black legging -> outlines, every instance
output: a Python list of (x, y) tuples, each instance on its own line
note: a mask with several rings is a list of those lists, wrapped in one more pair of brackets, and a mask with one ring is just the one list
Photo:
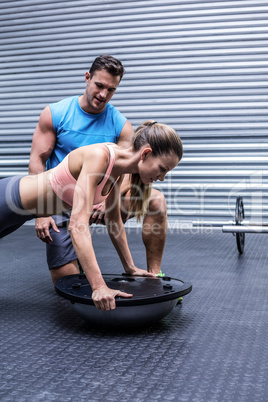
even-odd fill
[(0, 181), (0, 238), (4, 237), (11, 233), (17, 229), (21, 226), (27, 221), (36, 217), (25, 210), (22, 206), (19, 191), (19, 184), (22, 176), (13, 176), (13, 177), (2, 179)]

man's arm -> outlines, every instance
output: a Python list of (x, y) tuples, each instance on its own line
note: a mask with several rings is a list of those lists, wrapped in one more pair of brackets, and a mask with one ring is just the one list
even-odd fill
[[(52, 117), (51, 112), (48, 106), (42, 111), (39, 120), (33, 136), (29, 165), (29, 174), (37, 174), (46, 171), (46, 162), (53, 150), (56, 142), (56, 135), (53, 128)], [(46, 218), (37, 218), (35, 223), (36, 233), (39, 238), (46, 243), (51, 243), (52, 239), (49, 232), (50, 225), (56, 232), (60, 232), (51, 216)]]
[(127, 120), (123, 127), (118, 140), (117, 143), (117, 145), (124, 147), (126, 147), (130, 146), (131, 142), (131, 139), (134, 133), (133, 127), (132, 127), (131, 123)]
[(35, 174), (43, 172), (46, 170), (46, 161), (50, 156), (55, 146), (56, 140), (56, 135), (53, 128), (52, 118), (51, 111), (48, 105), (42, 112), (40, 116), (39, 121), (36, 127), (35, 131), (33, 135), (31, 151), (29, 163), (29, 174)]

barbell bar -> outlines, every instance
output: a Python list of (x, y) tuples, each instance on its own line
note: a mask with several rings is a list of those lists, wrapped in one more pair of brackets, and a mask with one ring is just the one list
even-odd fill
[(193, 221), (192, 224), (193, 227), (222, 227), (222, 233), (233, 233), (236, 237), (237, 248), (240, 254), (243, 254), (244, 250), (245, 240), (245, 233), (268, 233), (268, 223), (256, 222), (250, 222), (244, 220), (245, 216), (244, 209), (243, 199), (240, 195), (236, 200), (235, 217), (235, 221), (224, 222), (216, 221)]
[(222, 226), (222, 231), (225, 233), (268, 233), (268, 227), (262, 227), (259, 225), (252, 226), (250, 225), (246, 225), (242, 224), (244, 225), (226, 225)]
[[(236, 227), (236, 222), (234, 221), (192, 221), (192, 226), (195, 227), (213, 227), (226, 228), (232, 226), (233, 228), (232, 232), (236, 232), (236, 229), (238, 225)], [(248, 221), (244, 221), (238, 226), (244, 227), (249, 229), (249, 233), (255, 233), (251, 231), (252, 226), (257, 228), (255, 229), (262, 227), (267, 227), (268, 229), (268, 223), (254, 222)], [(266, 233), (266, 232), (267, 231), (263, 232)], [(229, 233), (229, 228), (228, 231)]]

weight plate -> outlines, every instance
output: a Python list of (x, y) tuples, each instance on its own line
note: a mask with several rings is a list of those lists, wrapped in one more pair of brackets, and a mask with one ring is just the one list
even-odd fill
[[(238, 196), (236, 202), (235, 217), (236, 225), (241, 225), (243, 220), (245, 217), (244, 211), (243, 198), (240, 196)], [(243, 255), (245, 243), (245, 233), (236, 233), (236, 241), (238, 252)]]

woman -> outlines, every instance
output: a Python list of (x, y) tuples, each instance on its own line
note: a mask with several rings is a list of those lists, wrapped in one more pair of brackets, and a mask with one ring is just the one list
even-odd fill
[(183, 152), (182, 144), (178, 134), (171, 127), (155, 122), (147, 121), (137, 128), (133, 137), (131, 146), (126, 149), (121, 148), (114, 144), (96, 144), (82, 147), (73, 151), (56, 167), (40, 174), (21, 177), (16, 177), (0, 180), (0, 238), (5, 236), (17, 229), (26, 221), (38, 216), (47, 216), (67, 210), (72, 209), (69, 227), (71, 238), (80, 263), (93, 291), (92, 298), (97, 308), (104, 310), (111, 310), (115, 308), (115, 296), (128, 297), (133, 295), (108, 288), (101, 274), (93, 249), (89, 227), (89, 221), (92, 208), (104, 200), (106, 204), (105, 221), (110, 237), (127, 274), (136, 275), (157, 276), (136, 267), (133, 261), (127, 242), (126, 234), (120, 212), (120, 186), (125, 174), (131, 174), (131, 198), (130, 213), (136, 216), (138, 220), (142, 217), (146, 209), (150, 194), (151, 183), (158, 180), (163, 181), (167, 172), (173, 169), (181, 160)]

